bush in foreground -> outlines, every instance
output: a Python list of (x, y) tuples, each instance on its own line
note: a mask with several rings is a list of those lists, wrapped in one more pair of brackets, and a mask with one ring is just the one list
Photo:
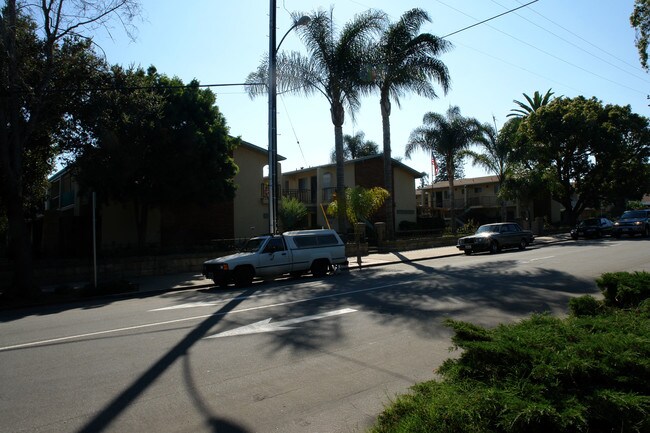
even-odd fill
[[(570, 318), (560, 319), (545, 315), (535, 315), (519, 323), (487, 329), (469, 323), (449, 320), (445, 323), (454, 330), (453, 344), (464, 351), (459, 358), (447, 360), (438, 371), (443, 379), (415, 385), (411, 394), (400, 397), (380, 415), (373, 432), (479, 432), (650, 432), (650, 301), (641, 301), (627, 309), (613, 308), (606, 295), (604, 302), (586, 296), (572, 302)], [(629, 283), (645, 279), (645, 275), (639, 273), (617, 279)]]

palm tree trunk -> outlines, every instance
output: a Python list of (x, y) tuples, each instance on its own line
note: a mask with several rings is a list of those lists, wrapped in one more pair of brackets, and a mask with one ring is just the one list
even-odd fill
[(382, 90), (381, 101), (380, 101), (382, 121), (383, 141), (383, 163), (384, 187), (390, 194), (385, 203), (386, 211), (386, 226), (388, 239), (392, 239), (395, 228), (394, 213), (394, 200), (391, 146), (390, 123), (391, 104), (389, 98), (388, 92)]

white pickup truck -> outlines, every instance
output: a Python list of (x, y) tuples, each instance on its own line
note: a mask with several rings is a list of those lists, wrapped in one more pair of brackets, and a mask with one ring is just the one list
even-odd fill
[(344, 243), (334, 230), (313, 230), (290, 231), (279, 235), (272, 235), (259, 236), (249, 239), (238, 253), (214, 259), (204, 262), (202, 272), (205, 277), (214, 281), (218, 286), (225, 287), (232, 281), (238, 288), (250, 285), (254, 277), (268, 278), (288, 274), (297, 277), (304, 273), (311, 272), (313, 276), (320, 277), (325, 276), (334, 266), (347, 264)]

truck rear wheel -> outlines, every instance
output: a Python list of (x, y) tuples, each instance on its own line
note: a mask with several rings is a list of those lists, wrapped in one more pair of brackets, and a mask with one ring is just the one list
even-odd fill
[(320, 259), (313, 262), (311, 268), (312, 275), (315, 277), (322, 277), (326, 275), (329, 267), (329, 261), (324, 259)]

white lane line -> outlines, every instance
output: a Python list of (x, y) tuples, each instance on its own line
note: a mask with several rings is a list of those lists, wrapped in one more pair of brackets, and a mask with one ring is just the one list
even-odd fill
[(535, 258), (528, 260), (520, 260), (519, 263), (522, 264), (529, 264), (538, 261), (545, 260), (557, 257), (555, 256), (547, 256), (545, 257)]
[(543, 260), (554, 258), (556, 256), (544, 256), (546, 257), (534, 258), (529, 261), (531, 262)]
[(14, 349), (18, 349), (43, 345), (59, 342), (115, 333), (171, 324), (179, 323), (187, 321), (198, 320), (210, 317), (223, 316), (230, 314), (240, 313), (296, 304), (342, 296), (399, 286), (406, 284), (410, 284), (411, 282), (396, 283), (356, 290), (349, 291), (297, 300), (235, 310), (227, 313), (216, 313), (194, 316), (185, 318), (119, 328), (82, 334), (60, 337), (51, 339), (0, 347), (0, 352)]

